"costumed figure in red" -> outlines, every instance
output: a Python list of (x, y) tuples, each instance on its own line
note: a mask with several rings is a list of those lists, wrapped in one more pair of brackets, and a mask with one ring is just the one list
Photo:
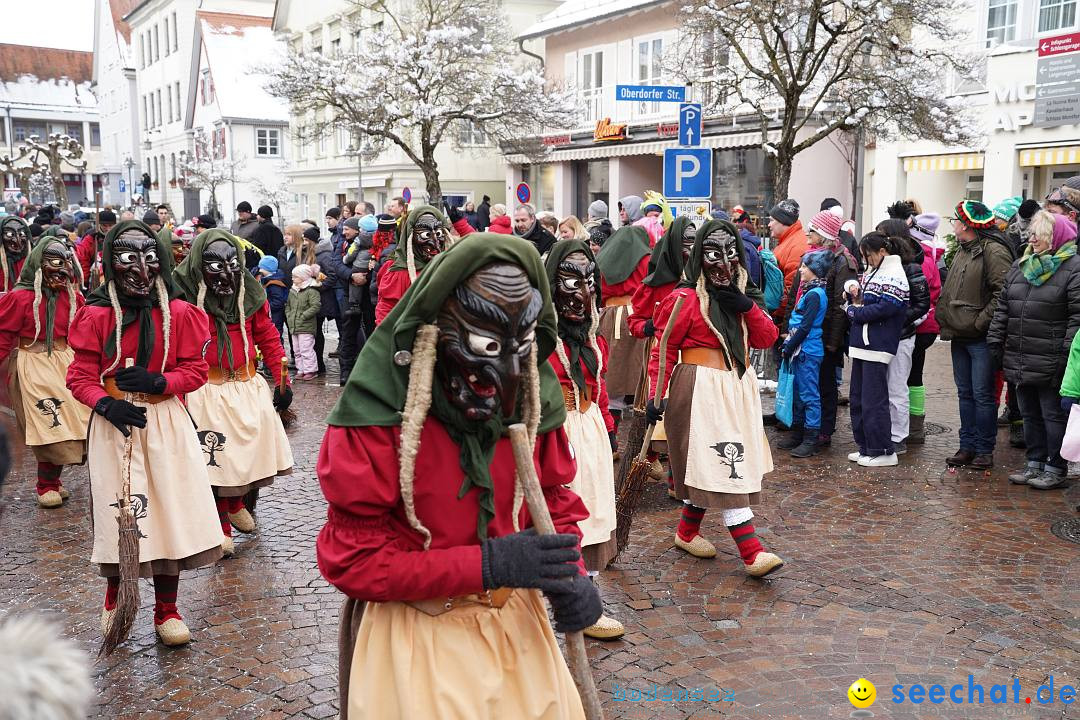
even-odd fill
[(30, 251), (31, 235), (29, 225), (21, 218), (17, 216), (7, 216), (0, 220), (0, 292), (9, 292), (14, 288), (20, 277), (23, 266)]

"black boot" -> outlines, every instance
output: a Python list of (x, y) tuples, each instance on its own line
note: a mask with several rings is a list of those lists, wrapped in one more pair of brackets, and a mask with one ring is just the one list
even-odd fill
[(807, 458), (817, 454), (819, 447), (818, 443), (819, 437), (819, 428), (812, 428), (808, 427), (803, 430), (801, 444), (791, 450), (790, 455), (795, 458)]
[(791, 450), (797, 447), (803, 443), (803, 428), (791, 428), (783, 438), (779, 439), (776, 443), (776, 448), (784, 450)]
[(1009, 443), (1011, 447), (1022, 449), (1026, 448), (1026, 443), (1024, 433), (1024, 429), (1023, 420), (1011, 422), (1009, 426)]

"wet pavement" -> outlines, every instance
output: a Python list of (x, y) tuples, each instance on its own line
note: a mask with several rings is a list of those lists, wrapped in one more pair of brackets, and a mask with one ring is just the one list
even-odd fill
[[(947, 345), (937, 344), (927, 360), (928, 418), (940, 432), (909, 452), (897, 468), (859, 469), (844, 457), (854, 448), (845, 416), (829, 454), (799, 462), (778, 451), (755, 522), (763, 543), (788, 563), (765, 581), (748, 578), (717, 512), (707, 515), (702, 530), (720, 550), (715, 560), (693, 559), (671, 545), (680, 507), (657, 485), (648, 486), (626, 552), (600, 579), (609, 613), (626, 623), (627, 635), (620, 641), (588, 644), (608, 718), (843, 718), (853, 716), (845, 691), (862, 676), (878, 687), (874, 718), (1080, 718), (1080, 708), (1060, 702), (1062, 687), (1080, 685), (1080, 546), (1050, 534), (1051, 524), (1077, 518), (1080, 482), (1065, 490), (1042, 492), (1009, 484), (1005, 475), (1023, 462), (1022, 451), (1000, 448), (992, 476), (944, 473), (943, 458), (955, 451), (957, 419)], [(143, 606), (130, 640), (113, 655), (92, 665), (98, 692), (93, 718), (324, 718), (336, 716), (337, 615), (341, 597), (317, 572), (313, 544), (326, 512), (313, 470), (325, 416), (337, 396), (336, 376), (324, 383), (298, 384), (295, 404), (302, 421), (290, 433), (296, 460), (295, 473), (263, 491), (258, 507), (259, 531), (238, 538), (236, 557), (181, 577), (179, 607), (195, 636), (191, 646), (171, 651), (156, 643), (152, 623), (152, 587), (142, 583)], [(40, 511), (33, 500), (33, 456), (26, 451), (4, 489), (0, 541), (0, 616), (32, 609), (47, 613), (94, 658), (104, 584), (88, 561), (91, 544), (85, 469), (64, 473), (72, 497), (61, 510)], [(893, 703), (897, 683), (906, 697), (913, 684), (944, 686), (944, 703)], [(1035, 691), (1054, 676), (1055, 703), (1040, 706)], [(968, 675), (985, 690), (985, 705), (968, 705)], [(994, 684), (1007, 685), (1007, 704), (990, 704)], [(951, 703), (947, 692), (958, 683), (963, 704)], [(1014, 678), (1020, 681), (1019, 704), (1012, 703)]]

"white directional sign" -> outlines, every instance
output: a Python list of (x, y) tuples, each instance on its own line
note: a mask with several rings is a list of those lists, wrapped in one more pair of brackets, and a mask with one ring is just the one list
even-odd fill
[(1037, 61), (1036, 83), (1040, 85), (1062, 82), (1072, 82), (1080, 79), (1080, 54), (1068, 54), (1041, 58)]
[(664, 153), (664, 196), (669, 199), (706, 199), (712, 196), (712, 156), (713, 152), (711, 148), (667, 148)]

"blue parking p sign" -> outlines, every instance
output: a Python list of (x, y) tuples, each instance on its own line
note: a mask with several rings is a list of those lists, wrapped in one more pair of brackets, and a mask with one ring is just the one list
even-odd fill
[(712, 148), (667, 148), (664, 153), (664, 196), (668, 199), (706, 199), (712, 196)]

